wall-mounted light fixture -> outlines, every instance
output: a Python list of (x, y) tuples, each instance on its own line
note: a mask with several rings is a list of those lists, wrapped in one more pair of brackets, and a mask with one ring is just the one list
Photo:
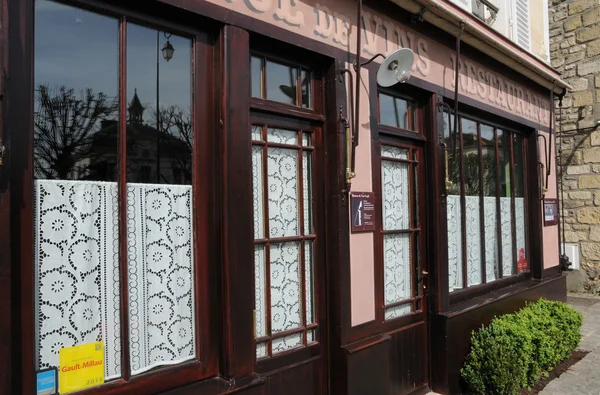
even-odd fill
[[(354, 115), (354, 122), (352, 127), (346, 119), (342, 118), (345, 130), (346, 146), (346, 190), (349, 190), (349, 186), (352, 178), (356, 177), (355, 168), (355, 150), (358, 143), (360, 120), (359, 114), (360, 108), (360, 90), (359, 88), (361, 83), (360, 68), (365, 65), (370, 63), (378, 57), (383, 57), (384, 59), (377, 72), (377, 82), (379, 86), (385, 87), (389, 87), (399, 83), (404, 83), (408, 81), (411, 75), (411, 71), (414, 61), (414, 53), (411, 49), (405, 48), (401, 48), (394, 51), (386, 57), (382, 54), (377, 54), (370, 59), (363, 63), (354, 64), (357, 77), (356, 86), (356, 103), (353, 107)], [(350, 90), (353, 88), (352, 74), (346, 69), (339, 70), (341, 74), (348, 74), (350, 79)]]

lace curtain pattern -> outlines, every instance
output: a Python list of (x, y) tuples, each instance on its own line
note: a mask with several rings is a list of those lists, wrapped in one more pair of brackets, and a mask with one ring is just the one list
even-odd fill
[(460, 196), (456, 195), (447, 195), (447, 222), (448, 244), (449, 285), (450, 293), (454, 290), (463, 288), (462, 273), (462, 246), (461, 242), (462, 238), (461, 208), (460, 201)]
[(502, 258), (503, 276), (505, 277), (514, 274), (513, 265), (513, 250), (514, 252), (512, 234), (512, 216), (511, 205), (512, 199), (509, 197), (500, 197), (501, 214), (502, 246)]
[(193, 278), (194, 278), (193, 257), (192, 186), (182, 185), (129, 184), (127, 188), (127, 225), (129, 281), (130, 341), (132, 374), (138, 374), (160, 365), (175, 364), (195, 358), (195, 334)]
[[(118, 184), (104, 182), (35, 180), (35, 260), (36, 278), (37, 344), (39, 369), (58, 365), (58, 351), (62, 348), (102, 340), (105, 344), (105, 379), (120, 378), (121, 371), (118, 195)], [(129, 184), (128, 189), (127, 231), (128, 237), (128, 269), (131, 365), (133, 375), (160, 365), (180, 363), (195, 357), (195, 335), (193, 293), (192, 202), (192, 186)]]
[[(410, 223), (409, 164), (382, 159), (381, 163), (382, 185), (382, 202), (383, 230), (405, 230), (410, 229)], [(411, 253), (410, 233), (384, 234), (383, 247), (384, 281), (384, 304), (389, 305), (411, 298), (411, 264), (412, 260)], [(388, 320), (408, 314), (412, 311), (412, 304), (406, 304), (385, 309), (385, 319)], [(404, 149), (388, 146), (382, 146), (382, 158), (408, 159), (408, 152)]]
[(497, 209), (496, 205), (497, 201), (496, 197), (484, 196), (484, 202), (485, 248), (486, 270), (486, 277), (487, 283), (499, 279), (498, 265), (499, 261), (498, 246), (497, 215)]
[[(312, 234), (312, 170), (311, 151), (303, 151), (300, 159), (298, 149), (294, 147), (287, 148), (254, 145), (252, 149), (254, 232), (255, 239), (263, 239), (299, 237)], [(313, 258), (311, 241), (294, 240), (282, 242), (272, 241), (268, 244), (255, 244), (255, 298), (256, 320), (255, 327), (257, 339), (276, 335), (285, 331), (304, 328), (304, 320), (307, 325), (314, 322)], [(302, 332), (273, 339), (271, 343), (271, 351), (272, 355), (305, 345)], [(297, 146), (299, 138), (297, 131), (268, 128), (265, 134), (267, 143), (285, 144)], [(256, 345), (256, 358), (269, 357), (268, 339)], [(263, 141), (263, 126), (252, 126), (252, 138), (256, 141)], [(310, 137), (305, 133), (301, 133), (301, 144), (306, 147), (311, 144)], [(307, 343), (314, 341), (314, 331), (307, 331)], [(270, 317), (266, 305), (270, 305)], [(306, 307), (303, 311), (303, 300)], [(266, 229), (268, 223), (268, 235)]]
[(516, 244), (517, 260), (521, 259), (521, 257), (526, 258), (526, 240), (525, 223), (526, 217), (525, 206), (525, 202), (524, 198), (520, 197), (515, 197), (516, 231)]
[[(526, 253), (525, 212), (525, 205), (524, 198), (515, 198), (517, 246), (513, 249), (511, 197), (500, 197), (500, 216), (502, 240), (502, 263), (503, 277), (514, 275), (513, 259), (515, 252)], [(461, 220), (460, 195), (448, 195), (447, 199), (448, 245), (449, 285), (451, 291), (462, 288), (462, 267)], [(482, 280), (481, 265), (481, 252), (479, 212), (479, 197), (466, 196), (467, 250), (468, 286), (480, 284)], [(496, 205), (496, 197), (484, 197), (484, 211), (486, 266), (486, 276), (487, 282), (498, 280), (499, 256)]]
[(121, 377), (120, 356), (120, 314), (118, 242), (118, 200), (117, 183), (74, 181), (35, 180), (35, 223), (34, 227), (35, 245), (36, 300), (37, 334), (36, 338), (37, 364), (40, 369), (59, 366), (58, 352), (61, 348), (101, 341), (105, 342), (105, 379)]

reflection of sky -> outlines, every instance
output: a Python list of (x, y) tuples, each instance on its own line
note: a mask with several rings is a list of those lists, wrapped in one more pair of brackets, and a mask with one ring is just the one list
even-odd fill
[[(35, 65), (35, 84), (48, 84), (52, 87), (63, 85), (78, 91), (91, 87), (95, 93), (102, 92), (109, 96), (118, 96), (118, 19), (104, 16), (46, 0), (36, 0)], [(137, 88), (139, 98), (144, 105), (156, 106), (156, 31), (129, 24), (127, 44), (127, 102), (131, 100), (134, 88)], [(191, 102), (191, 40), (172, 35), (171, 42), (175, 49), (173, 60), (166, 62), (160, 54), (160, 100), (163, 105), (177, 105), (188, 110)], [(166, 41), (161, 31), (159, 46), (161, 50)], [(145, 119), (152, 115), (152, 111), (148, 110), (145, 114)]]
[(488, 125), (481, 124), (480, 128), (481, 130), (481, 138), (489, 141), (493, 141), (494, 137), (494, 128)]

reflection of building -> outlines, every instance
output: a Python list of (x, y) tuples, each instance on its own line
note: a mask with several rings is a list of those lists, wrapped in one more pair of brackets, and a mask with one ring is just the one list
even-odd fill
[[(156, 174), (157, 162), (160, 163), (160, 183), (171, 184), (191, 184), (191, 170), (192, 164), (191, 147), (183, 137), (176, 137), (181, 132), (173, 127), (165, 124), (166, 120), (162, 120), (167, 130), (157, 134), (157, 128), (144, 122), (144, 114), (145, 108), (141, 103), (136, 90), (128, 107), (128, 117), (126, 133), (127, 137), (127, 182), (158, 183)], [(93, 135), (90, 151), (87, 161), (89, 165), (81, 179), (116, 179), (118, 163), (118, 128), (117, 121), (109, 120), (102, 122), (100, 130)]]

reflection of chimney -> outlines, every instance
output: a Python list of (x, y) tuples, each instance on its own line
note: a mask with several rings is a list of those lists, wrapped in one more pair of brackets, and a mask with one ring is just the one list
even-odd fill
[(105, 129), (113, 125), (116, 125), (117, 121), (115, 120), (102, 120), (101, 123), (101, 129)]

